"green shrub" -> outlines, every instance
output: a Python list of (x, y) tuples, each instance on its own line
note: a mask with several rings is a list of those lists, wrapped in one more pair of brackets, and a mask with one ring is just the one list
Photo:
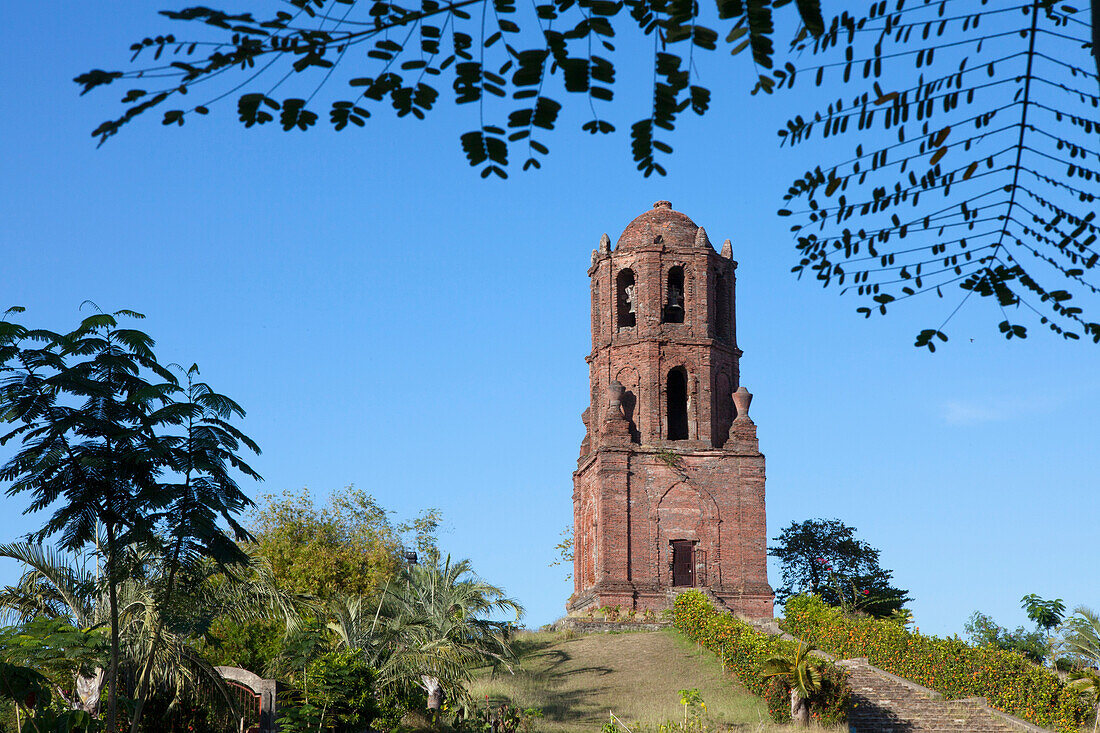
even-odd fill
[(824, 673), (822, 684), (822, 690), (811, 705), (811, 715), (813, 719), (826, 726), (838, 725), (846, 721), (851, 694), (851, 690), (848, 683), (848, 673), (835, 665), (830, 664), (823, 667)]
[(991, 706), (1039, 725), (1066, 732), (1077, 731), (1088, 717), (1088, 705), (1053, 673), (1029, 661), (1018, 653), (992, 648), (971, 646), (957, 638), (945, 639), (913, 632), (892, 621), (863, 618), (850, 618), (813, 596), (799, 596), (788, 600), (782, 625), (786, 631), (839, 657), (865, 657), (876, 667), (934, 689), (950, 699), (978, 696), (986, 698)]
[(770, 680), (763, 695), (770, 715), (775, 723), (785, 724), (792, 721), (790, 710), (790, 685), (785, 678), (776, 677)]
[[(797, 644), (763, 633), (728, 613), (720, 613), (701, 592), (691, 591), (678, 595), (672, 612), (676, 628), (689, 638), (718, 655), (725, 669), (735, 674), (740, 683), (754, 695), (765, 698), (776, 722), (787, 722), (790, 718), (788, 689), (785, 705), (773, 712), (768, 693), (773, 678), (764, 677), (762, 666), (767, 659), (777, 656), (792, 656), (797, 649)], [(823, 667), (826, 681), (821, 692), (810, 699), (811, 718), (827, 725), (844, 722), (851, 692), (847, 682), (847, 673), (831, 664), (825, 663)]]
[(363, 659), (361, 653), (352, 651), (328, 652), (308, 665), (301, 687), (288, 694), (288, 704), (281, 711), (279, 723), (283, 733), (304, 733), (318, 731), (337, 733), (354, 733), (366, 729), (376, 717), (379, 711), (373, 693), (375, 673)]

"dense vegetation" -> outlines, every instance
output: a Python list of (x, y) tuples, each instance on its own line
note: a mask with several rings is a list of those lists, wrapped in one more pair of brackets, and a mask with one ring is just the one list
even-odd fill
[(1078, 730), (1088, 717), (1089, 705), (1054, 673), (1033, 663), (1019, 653), (991, 647), (974, 647), (957, 638), (945, 639), (921, 634), (893, 621), (846, 615), (813, 596), (798, 596), (787, 601), (783, 629), (840, 657), (865, 657), (875, 666), (938, 691), (951, 699), (975, 696), (985, 697), (993, 707), (1046, 727), (1069, 732)]
[(810, 519), (800, 522), (793, 521), (774, 538), (768, 553), (781, 562), (782, 585), (776, 589), (776, 598), (780, 603), (793, 596), (805, 593), (816, 595), (828, 604), (851, 611), (855, 609), (876, 617), (909, 614), (902, 606), (911, 600), (908, 591), (894, 586), (891, 571), (882, 568), (879, 561), (880, 551), (856, 536), (856, 529), (837, 519)]
[(445, 700), (462, 701), (473, 667), (510, 664), (509, 634), (523, 609), (502, 590), (478, 578), (468, 563), (442, 556), (435, 540), (439, 514), (429, 509), (408, 524), (394, 525), (370, 495), (350, 488), (319, 510), (305, 493), (266, 498), (246, 529), (244, 514), (253, 504), (237, 484), (237, 477), (260, 479), (240, 455), (260, 449), (229, 421), (245, 416), (242, 407), (198, 380), (198, 367), (176, 372), (159, 364), (151, 337), (122, 323), (136, 312), (95, 313), (68, 333), (29, 329), (7, 320), (0, 320), (0, 420), (10, 425), (0, 444), (15, 441), (18, 450), (0, 469), (9, 495), (27, 493), (32, 511), (50, 511), (49, 519), (26, 541), (0, 545), (0, 555), (19, 561), (25, 570), (16, 584), (0, 589), (0, 663), (0, 730), (74, 731), (236, 731), (240, 712), (215, 665), (242, 666), (283, 683), (280, 711), (282, 731), (350, 731), (395, 729), (408, 709), (438, 712)]
[[(781, 677), (768, 677), (767, 662), (777, 657), (795, 658), (799, 653), (799, 645), (759, 631), (730, 614), (719, 612), (701, 592), (689, 591), (678, 595), (674, 608), (674, 621), (677, 629), (718, 656), (726, 669), (734, 674), (742, 685), (755, 695), (765, 698), (773, 718), (778, 722), (790, 721), (790, 708), (786, 705), (790, 695), (790, 683)], [(831, 664), (821, 663), (820, 668), (823, 680), (819, 691), (809, 699), (809, 716), (825, 726), (844, 722), (851, 691), (847, 683), (847, 673)]]

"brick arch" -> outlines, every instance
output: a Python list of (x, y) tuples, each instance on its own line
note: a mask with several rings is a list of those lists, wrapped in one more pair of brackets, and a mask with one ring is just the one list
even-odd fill
[(275, 679), (264, 679), (252, 672), (241, 668), (225, 666), (219, 666), (214, 668), (224, 680), (243, 686), (255, 694), (259, 703), (259, 730), (263, 733), (272, 733), (275, 729), (275, 724), (277, 712), (277, 687)]
[(657, 513), (657, 521), (660, 522), (662, 517), (662, 510), (670, 510), (676, 507), (683, 507), (687, 501), (695, 501), (700, 519), (707, 522), (715, 522), (720, 521), (720, 513), (718, 505), (712, 494), (705, 489), (699, 489), (684, 481), (678, 481), (661, 493), (656, 503)]
[[(673, 484), (658, 498), (656, 512), (656, 537), (658, 557), (658, 573), (667, 583), (672, 584), (670, 571), (671, 553), (670, 541), (675, 540), (689, 540), (694, 542), (709, 568), (715, 568), (719, 562), (720, 534), (720, 512), (716, 501), (710, 492), (698, 489), (684, 481)], [(708, 584), (714, 579), (707, 567), (701, 571)]]
[(633, 366), (628, 366), (619, 370), (614, 379), (625, 387), (621, 403), (625, 415), (630, 423), (631, 442), (640, 443), (642, 425), (641, 417), (642, 413), (641, 404), (641, 383), (638, 370)]
[(633, 267), (625, 265), (617, 271), (615, 278), (615, 330), (636, 327), (640, 321), (641, 315), (640, 308), (641, 300), (639, 291), (640, 281)]
[[(680, 262), (673, 262), (663, 268), (659, 285), (660, 301), (660, 315), (662, 324), (685, 324), (689, 307), (688, 298), (688, 276), (686, 263)], [(678, 288), (679, 302), (673, 303), (673, 287)]]

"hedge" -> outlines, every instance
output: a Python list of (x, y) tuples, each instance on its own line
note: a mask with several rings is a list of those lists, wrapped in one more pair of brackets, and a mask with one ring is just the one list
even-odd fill
[[(775, 722), (790, 721), (789, 688), (783, 679), (763, 677), (762, 665), (767, 659), (777, 656), (792, 657), (799, 645), (759, 631), (728, 613), (721, 613), (699, 591), (687, 591), (677, 597), (674, 607), (674, 626), (686, 636), (717, 655), (726, 670), (735, 674), (739, 682), (753, 694), (766, 700)], [(824, 678), (823, 689), (809, 701), (811, 717), (825, 725), (844, 723), (851, 693), (845, 671), (829, 663), (823, 663)], [(787, 704), (776, 704), (785, 699)]]
[(1031, 662), (1018, 653), (985, 647), (974, 647), (957, 638), (940, 638), (909, 631), (900, 624), (884, 619), (847, 617), (815, 596), (797, 596), (787, 601), (781, 627), (789, 633), (841, 658), (865, 657), (876, 667), (938, 691), (949, 699), (978, 696), (986, 698), (992, 707), (1056, 731), (1077, 732), (1089, 716), (1089, 707), (1077, 692), (1068, 687), (1052, 672)]

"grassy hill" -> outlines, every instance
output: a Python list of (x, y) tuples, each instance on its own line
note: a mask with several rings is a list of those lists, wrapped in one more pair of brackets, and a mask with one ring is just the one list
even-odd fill
[(568, 633), (550, 632), (528, 633), (518, 640), (522, 660), (515, 673), (482, 671), (471, 684), (471, 694), (482, 701), (487, 695), (493, 704), (505, 702), (525, 708), (540, 708), (544, 715), (537, 728), (548, 733), (597, 732), (609, 718), (609, 710), (628, 724), (638, 722), (652, 725), (684, 717), (677, 690), (699, 688), (707, 710), (707, 718), (719, 729), (765, 733), (792, 729), (772, 723), (763, 702), (738, 687), (713, 657), (672, 630), (653, 632), (584, 635), (570, 638)]

